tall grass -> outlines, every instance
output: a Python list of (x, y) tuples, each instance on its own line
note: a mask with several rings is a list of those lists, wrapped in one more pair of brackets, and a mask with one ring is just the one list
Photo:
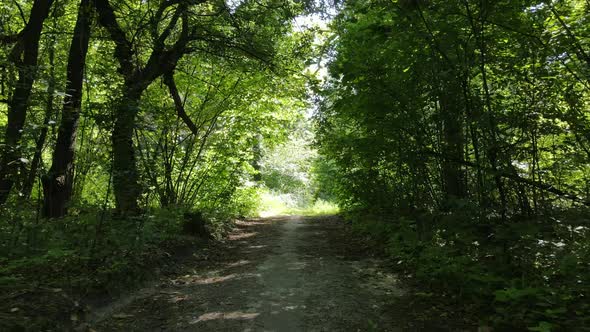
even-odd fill
[(314, 201), (302, 201), (297, 199), (294, 195), (286, 194), (280, 194), (268, 191), (261, 194), (261, 202), (259, 212), (259, 217), (266, 217), (282, 215), (297, 215), (308, 216), (329, 215), (338, 214), (340, 211), (339, 207), (334, 203), (318, 199)]

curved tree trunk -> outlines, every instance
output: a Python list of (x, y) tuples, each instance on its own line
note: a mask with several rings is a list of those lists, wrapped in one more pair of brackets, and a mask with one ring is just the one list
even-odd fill
[[(115, 45), (115, 57), (119, 63), (119, 72), (123, 75), (125, 82), (122, 92), (122, 97), (116, 111), (116, 117), (112, 135), (113, 159), (113, 180), (117, 209), (117, 214), (121, 217), (133, 215), (137, 215), (140, 211), (138, 203), (142, 190), (139, 184), (139, 172), (136, 164), (135, 151), (133, 144), (133, 134), (141, 96), (144, 90), (156, 79), (165, 73), (172, 72), (178, 61), (187, 51), (187, 43), (192, 39), (189, 35), (189, 26), (186, 8), (188, 3), (180, 2), (168, 24), (159, 35), (155, 42), (152, 53), (144, 67), (134, 64), (132, 43), (127, 40), (125, 33), (119, 24), (113, 8), (109, 0), (96, 0), (94, 4), (98, 15), (98, 21), (109, 33)], [(179, 21), (181, 29), (178, 38), (174, 44), (168, 47), (165, 42)], [(161, 13), (175, 2), (162, 1), (157, 12)]]
[(67, 212), (67, 206), (71, 199), (73, 188), (75, 145), (81, 106), (84, 71), (89, 42), (93, 8), (90, 0), (81, 0), (78, 11), (78, 15), (68, 57), (66, 95), (63, 108), (61, 121), (52, 160), (52, 165), (48, 173), (43, 179), (44, 200), (43, 213), (44, 217), (63, 217)]

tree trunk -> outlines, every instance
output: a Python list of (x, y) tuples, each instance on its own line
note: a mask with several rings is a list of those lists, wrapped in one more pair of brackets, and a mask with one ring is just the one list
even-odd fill
[(54, 111), (55, 76), (55, 67), (54, 63), (55, 51), (55, 37), (52, 37), (52, 43), (49, 49), (49, 78), (48, 82), (46, 106), (44, 117), (43, 126), (40, 131), (36, 143), (34, 156), (31, 162), (28, 176), (23, 185), (20, 199), (23, 201), (27, 201), (30, 197), (35, 180), (37, 176), (38, 168), (42, 161), (42, 152), (47, 138), (49, 123), (53, 115)]
[[(443, 153), (452, 159), (457, 160), (463, 160), (464, 141), (463, 118), (464, 113), (461, 107), (464, 103), (461, 97), (462, 91), (458, 79), (451, 77), (443, 82), (443, 91), (441, 91), (439, 99), (440, 105), (440, 110), (443, 127)], [(443, 160), (442, 170), (442, 174), (445, 191), (445, 200), (465, 198), (467, 196), (464, 172), (460, 164)]]
[[(167, 26), (157, 38), (151, 55), (143, 68), (133, 64), (134, 52), (132, 43), (126, 39), (125, 33), (118, 24), (114, 9), (108, 0), (96, 0), (94, 4), (98, 14), (98, 21), (109, 33), (116, 46), (114, 52), (115, 57), (119, 63), (119, 71), (125, 79), (121, 101), (116, 110), (116, 118), (112, 135), (113, 153), (113, 180), (118, 216), (136, 215), (140, 212), (138, 201), (141, 194), (141, 188), (138, 181), (139, 177), (133, 145), (133, 138), (136, 116), (138, 112), (141, 94), (153, 81), (165, 73), (173, 72), (179, 59), (187, 52), (186, 45), (190, 40), (188, 19), (185, 2), (181, 2)], [(179, 37), (172, 46), (166, 47), (165, 42), (180, 19), (182, 22)], [(160, 10), (165, 10), (172, 2), (161, 2)]]
[(33, 4), (28, 23), (21, 32), (20, 38), (16, 43), (10, 53), (10, 60), (17, 65), (19, 77), (11, 99), (8, 104), (8, 114), (5, 135), (4, 146), (0, 160), (0, 205), (5, 203), (16, 178), (21, 156), (19, 145), (21, 139), (33, 83), (36, 77), (40, 35), (42, 30), (43, 24), (48, 15), (53, 0), (36, 0)]
[(93, 8), (90, 0), (81, 0), (78, 11), (78, 15), (68, 57), (66, 95), (63, 108), (61, 121), (52, 160), (52, 165), (47, 175), (43, 180), (44, 199), (43, 216), (52, 218), (64, 216), (67, 212), (67, 206), (71, 199), (73, 188), (75, 146), (81, 106), (84, 71), (89, 42)]
[(164, 156), (164, 167), (165, 189), (165, 198), (162, 203), (166, 203), (162, 207), (168, 207), (177, 203), (176, 194), (174, 188), (174, 184), (172, 176), (173, 168), (174, 148), (170, 149), (169, 150), (168, 137), (165, 137)]
[(138, 202), (141, 192), (141, 188), (139, 184), (139, 174), (136, 163), (135, 152), (133, 144), (133, 136), (135, 125), (136, 116), (138, 112), (140, 99), (143, 89), (139, 89), (130, 87), (130, 83), (125, 86), (121, 101), (116, 110), (116, 116), (115, 123), (112, 135), (113, 157), (113, 180), (115, 197), (117, 205), (117, 214), (122, 217), (131, 215), (137, 215), (140, 211)]
[(262, 144), (261, 146), (262, 139), (262, 135), (258, 134), (256, 137), (255, 142), (252, 147), (253, 151), (253, 158), (251, 162), (251, 165), (255, 171), (253, 178), (254, 181), (258, 183), (262, 181), (261, 167), (262, 151)]

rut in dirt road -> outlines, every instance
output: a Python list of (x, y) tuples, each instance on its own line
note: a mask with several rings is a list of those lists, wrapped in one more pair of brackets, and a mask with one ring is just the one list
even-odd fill
[(196, 260), (194, 266), (188, 265), (182, 275), (161, 281), (159, 285), (139, 292), (129, 299), (113, 306), (108, 314), (92, 322), (91, 327), (97, 331), (349, 331), (398, 331), (403, 329), (402, 318), (396, 303), (403, 293), (395, 276), (381, 269), (379, 260), (359, 257), (349, 252), (341, 221), (336, 218), (315, 218), (285, 217), (257, 221), (241, 222), (225, 244), (226, 252), (212, 259), (213, 263), (204, 265)]

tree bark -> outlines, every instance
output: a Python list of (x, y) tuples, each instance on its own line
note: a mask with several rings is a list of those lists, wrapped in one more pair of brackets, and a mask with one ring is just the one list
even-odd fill
[(24, 181), (20, 199), (23, 201), (27, 201), (30, 197), (35, 180), (37, 176), (38, 168), (42, 161), (42, 152), (47, 138), (49, 123), (54, 113), (54, 97), (56, 81), (55, 80), (55, 66), (54, 62), (55, 54), (55, 38), (52, 36), (52, 43), (49, 49), (49, 75), (47, 93), (46, 107), (44, 117), (43, 126), (40, 131), (36, 143), (34, 156), (32, 160), (27, 179)]
[[(452, 77), (443, 81), (444, 90), (440, 91), (439, 102), (443, 128), (443, 153), (454, 160), (463, 160), (464, 141), (463, 118), (464, 111), (461, 107), (464, 103), (461, 97), (462, 91), (461, 86), (456, 82), (460, 82), (456, 78)], [(442, 163), (442, 173), (445, 195), (445, 200), (465, 198), (467, 195), (464, 170), (462, 168), (461, 164), (450, 162), (445, 159)]]
[(116, 116), (115, 123), (112, 135), (113, 159), (113, 186), (117, 207), (117, 214), (122, 217), (132, 215), (137, 215), (140, 211), (138, 201), (141, 194), (141, 188), (139, 184), (139, 173), (137, 168), (133, 138), (136, 116), (139, 110), (139, 103), (143, 89), (135, 89), (130, 87), (126, 87), (123, 92), (123, 96), (116, 110)]
[[(180, 2), (177, 7), (173, 16), (156, 40), (151, 54), (147, 62), (143, 67), (134, 65), (132, 43), (128, 41), (124, 31), (118, 23), (114, 10), (108, 0), (96, 0), (95, 5), (100, 23), (108, 32), (115, 45), (115, 56), (119, 64), (119, 71), (125, 79), (122, 98), (116, 109), (116, 118), (112, 135), (113, 155), (113, 181), (118, 215), (122, 217), (132, 215), (137, 215), (140, 211), (138, 203), (142, 190), (138, 181), (139, 177), (133, 143), (133, 134), (141, 96), (143, 92), (152, 82), (163, 74), (173, 71), (178, 61), (187, 50), (186, 45), (190, 41), (188, 15), (186, 10), (188, 3)], [(178, 38), (174, 44), (167, 47), (166, 40), (171, 33), (181, 19), (181, 31)], [(173, 1), (162, 1), (158, 10), (159, 14), (167, 8), (177, 3)]]
[(63, 217), (67, 212), (67, 207), (71, 199), (73, 188), (75, 145), (82, 101), (84, 71), (89, 42), (93, 8), (90, 0), (81, 0), (78, 11), (78, 15), (69, 52), (67, 70), (67, 81), (66, 88), (67, 94), (64, 101), (62, 116), (52, 160), (52, 165), (48, 173), (43, 179), (44, 200), (43, 215), (50, 218)]
[(11, 98), (8, 103), (8, 118), (2, 154), (0, 161), (0, 205), (3, 205), (6, 201), (16, 178), (21, 156), (19, 145), (22, 136), (22, 132), (26, 119), (26, 115), (33, 84), (36, 78), (40, 35), (42, 30), (43, 24), (49, 13), (53, 0), (36, 0), (33, 4), (28, 23), (20, 34), (20, 38), (13, 47), (9, 56), (10, 60), (17, 65), (19, 77)]

